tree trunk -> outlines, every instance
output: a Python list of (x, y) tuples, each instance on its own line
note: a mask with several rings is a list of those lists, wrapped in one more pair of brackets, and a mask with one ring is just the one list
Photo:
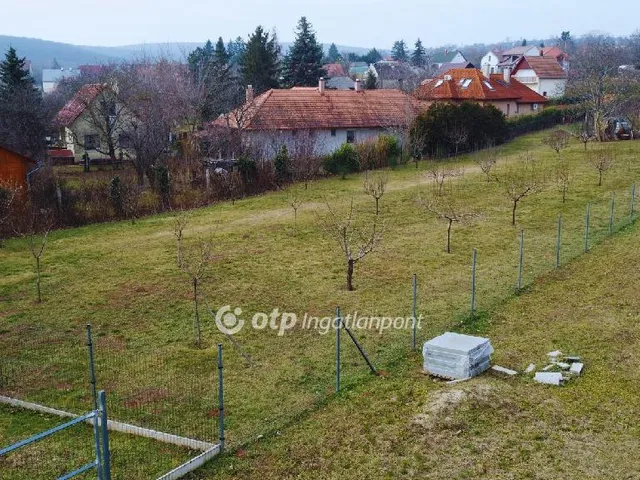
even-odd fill
[(602, 170), (599, 170), (599, 179), (598, 186), (602, 186), (602, 182), (603, 172)]
[(354, 265), (355, 263), (353, 259), (348, 259), (347, 264), (347, 290), (350, 291), (354, 291), (353, 282)]
[(452, 221), (451, 219), (448, 219), (447, 236), (447, 242), (446, 251), (447, 253), (451, 253), (450, 244), (451, 235)]
[(515, 200), (513, 201), (512, 218), (512, 225), (516, 226), (516, 212), (518, 201), (519, 200)]
[(197, 346), (200, 347), (201, 345), (201, 332), (199, 316), (198, 307), (198, 301), (197, 292), (198, 280), (197, 278), (193, 278), (194, 299), (195, 315), (196, 342)]
[(566, 185), (563, 185), (562, 192), (562, 203), (565, 203), (566, 197), (566, 193), (567, 189)]
[(139, 167), (136, 167), (137, 181), (138, 186), (143, 187), (144, 185), (144, 170)]
[(375, 200), (376, 207), (376, 211), (375, 214), (378, 215), (379, 213), (379, 198), (376, 197)]
[(40, 258), (36, 257), (37, 279), (36, 278), (37, 298), (37, 302), (40, 303), (42, 302), (41, 293), (41, 281)]

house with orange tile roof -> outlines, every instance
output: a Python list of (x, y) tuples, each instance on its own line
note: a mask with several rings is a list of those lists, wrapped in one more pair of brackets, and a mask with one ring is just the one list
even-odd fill
[(570, 59), (569, 55), (557, 46), (552, 46), (550, 47), (545, 47), (541, 48), (543, 57), (551, 57), (556, 59), (563, 69), (563, 70), (568, 71), (570, 63)]
[(553, 56), (522, 56), (515, 64), (512, 72), (512, 76), (532, 90), (545, 97), (551, 98), (562, 97), (565, 91), (567, 79), (567, 73)]
[(365, 90), (360, 80), (355, 80), (353, 90), (327, 90), (325, 79), (320, 79), (318, 87), (296, 87), (289, 89), (271, 89), (254, 98), (252, 87), (248, 87), (245, 105), (218, 117), (209, 127), (213, 129), (229, 129), (236, 133), (241, 132), (243, 143), (249, 144), (255, 149), (260, 148), (264, 158), (273, 158), (283, 144), (295, 151), (297, 139), (302, 138), (313, 142), (313, 152), (318, 155), (331, 153), (345, 143), (354, 143), (376, 138), (383, 133), (388, 133), (410, 124), (420, 108), (420, 102), (411, 96), (397, 89), (385, 89)]
[[(127, 148), (127, 140), (124, 128), (126, 120), (131, 114), (123, 104), (117, 100), (117, 97), (109, 86), (102, 84), (87, 84), (82, 87), (65, 105), (57, 114), (53, 123), (59, 134), (55, 148), (70, 151), (75, 163), (80, 163), (85, 153), (89, 155), (90, 160), (111, 160), (121, 154), (126, 156), (130, 153)], [(64, 153), (68, 159), (68, 153)]]
[(469, 101), (484, 105), (492, 105), (500, 110), (508, 117), (528, 113), (533, 113), (542, 110), (548, 99), (530, 89), (510, 75), (510, 70), (505, 70), (504, 74), (491, 74), (487, 77), (478, 69), (453, 69), (438, 77), (422, 85), (414, 92), (414, 96), (419, 100), (429, 105), (436, 102), (457, 103)]

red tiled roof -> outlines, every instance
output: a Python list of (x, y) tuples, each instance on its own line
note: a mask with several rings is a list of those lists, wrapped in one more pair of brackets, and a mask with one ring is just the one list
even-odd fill
[(249, 103), (227, 115), (222, 115), (211, 124), (215, 126), (226, 126), (228, 117), (231, 128), (237, 128), (239, 123), (246, 130), (295, 130), (341, 128), (373, 128), (402, 125), (407, 122), (407, 118), (417, 112), (420, 102), (401, 91), (392, 89), (355, 91), (351, 90), (325, 90), (323, 95), (315, 88), (272, 89), (262, 94)]
[(65, 106), (59, 111), (54, 120), (54, 122), (57, 126), (66, 127), (70, 126), (82, 113), (88, 104), (90, 104), (105, 87), (101, 84), (88, 84), (83, 86)]
[[(487, 78), (477, 69), (452, 69), (439, 77), (431, 80), (417, 88), (414, 94), (418, 99), (427, 101), (438, 100), (455, 100), (490, 101), (513, 100), (519, 103), (546, 103), (547, 99), (527, 87), (512, 76), (509, 83), (505, 82), (502, 74), (494, 74)], [(444, 80), (445, 75), (450, 76), (452, 80)]]
[[(493, 100), (514, 100), (521, 97), (500, 83), (493, 82), (486, 78), (479, 69), (453, 69), (448, 71), (439, 77), (433, 79), (417, 88), (414, 94), (417, 98), (424, 100), (474, 100), (478, 101)], [(450, 76), (452, 80), (445, 80), (445, 76)]]
[(561, 57), (568, 60), (569, 59), (569, 55), (563, 51), (563, 50), (556, 46), (551, 46), (553, 47), (544, 47), (542, 48), (543, 56), (546, 57), (552, 57), (557, 59)]
[(336, 63), (330, 63), (332, 64), (327, 64), (323, 66), (326, 72), (328, 78), (345, 76), (345, 72), (343, 67), (342, 64)]
[(555, 57), (525, 56), (520, 59), (513, 71), (514, 73), (521, 69), (530, 69), (534, 71), (539, 78), (546, 79), (562, 79), (567, 78), (566, 72), (562, 68)]
[(516, 79), (512, 75), (508, 84), (505, 82), (502, 74), (490, 74), (490, 80), (492, 84), (499, 84), (507, 88), (512, 92), (520, 97), (517, 101), (517, 103), (544, 103), (548, 102), (548, 98), (541, 95), (528, 87)]

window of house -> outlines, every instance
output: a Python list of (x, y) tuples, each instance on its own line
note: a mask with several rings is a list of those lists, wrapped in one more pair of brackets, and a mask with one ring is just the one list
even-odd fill
[(84, 146), (85, 150), (89, 150), (96, 149), (99, 147), (99, 139), (98, 135), (93, 134), (91, 135), (85, 135), (84, 138)]
[(510, 103), (507, 103), (507, 110), (506, 115), (509, 116), (510, 114)]
[(348, 130), (347, 133), (347, 143), (355, 143), (355, 131), (351, 130)]
[(331, 136), (334, 137), (336, 136), (336, 129), (331, 129)]
[(443, 84), (444, 80), (440, 79), (441, 80), (438, 80), (434, 86), (434, 88), (437, 87), (441, 86)]
[(536, 111), (537, 109), (538, 111), (538, 105), (539, 104), (536, 103), (532, 104), (532, 110)]

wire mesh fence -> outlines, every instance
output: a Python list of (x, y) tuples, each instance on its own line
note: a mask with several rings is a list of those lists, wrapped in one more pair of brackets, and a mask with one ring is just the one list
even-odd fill
[[(225, 412), (228, 447), (234, 448), (267, 434), (276, 432), (324, 404), (336, 391), (335, 332), (330, 329), (322, 334), (315, 330), (296, 330), (285, 336), (278, 336), (274, 331), (246, 329), (235, 343), (227, 340), (210, 317), (202, 326), (203, 348), (195, 348), (185, 343), (151, 335), (125, 336), (110, 324), (93, 329), (97, 389), (107, 391), (111, 419), (209, 444), (218, 443), (220, 414), (217, 381), (217, 342), (225, 344)], [(526, 288), (555, 269), (559, 257), (561, 266), (581, 255), (632, 221), (633, 188), (616, 191), (615, 198), (603, 195), (590, 201), (587, 232), (587, 208), (559, 209), (558, 216), (535, 220), (513, 229), (512, 234), (494, 239), (493, 247), (477, 249), (475, 308), (480, 314), (489, 311), (517, 292), (520, 269), (523, 273), (521, 287)], [(86, 340), (86, 334), (82, 328), (53, 329), (44, 325), (30, 325), (0, 337), (0, 394), (33, 402), (77, 414), (92, 408)], [(423, 341), (449, 328), (455, 328), (469, 316), (471, 308), (472, 251), (451, 258), (445, 267), (430, 274), (423, 271), (417, 277), (417, 312), (425, 317), (416, 339), (418, 351)], [(114, 478), (155, 478), (193, 454), (188, 448), (115, 434), (112, 440)], [(355, 335), (377, 369), (384, 373), (413, 349), (412, 330), (405, 329), (388, 331), (356, 330)], [(370, 378), (370, 372), (353, 343), (343, 333), (341, 356), (341, 390), (347, 390)], [(413, 292), (411, 272), (406, 272), (406, 310), (398, 314), (412, 316)], [(246, 307), (244, 315), (247, 320), (260, 310), (259, 305)], [(318, 316), (333, 317), (334, 311), (315, 311)], [(376, 314), (375, 308), (365, 306), (363, 314)], [(520, 254), (521, 228), (524, 232), (522, 258)], [(465, 238), (466, 246), (473, 243)]]

